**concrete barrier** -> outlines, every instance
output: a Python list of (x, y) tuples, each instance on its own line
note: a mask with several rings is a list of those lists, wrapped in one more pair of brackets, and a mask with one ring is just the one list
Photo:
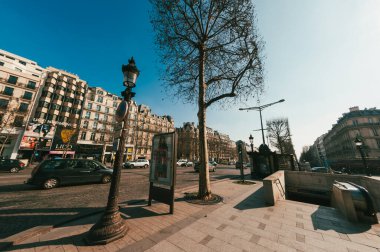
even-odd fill
[(281, 170), (263, 179), (263, 183), (265, 198), (266, 204), (271, 205), (271, 206), (275, 205), (277, 201), (282, 199), (286, 199), (285, 182), (285, 174), (283, 170)]
[(316, 173), (310, 172), (285, 171), (286, 191), (288, 192), (303, 193), (307, 194), (308, 193), (319, 192), (321, 197), (326, 197), (324, 198), (330, 199), (332, 194), (334, 181), (351, 182), (361, 186), (367, 189), (374, 203), (374, 207), (377, 212), (380, 212), (380, 180), (370, 177), (359, 175), (335, 174)]

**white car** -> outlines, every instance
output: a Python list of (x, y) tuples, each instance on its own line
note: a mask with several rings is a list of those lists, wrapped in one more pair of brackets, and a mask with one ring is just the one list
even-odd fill
[(187, 159), (181, 159), (177, 161), (177, 166), (186, 166), (187, 161), (188, 163)]
[(127, 168), (135, 168), (133, 167), (148, 168), (149, 166), (149, 161), (145, 159), (138, 159), (134, 161), (129, 161), (124, 164), (124, 167)]

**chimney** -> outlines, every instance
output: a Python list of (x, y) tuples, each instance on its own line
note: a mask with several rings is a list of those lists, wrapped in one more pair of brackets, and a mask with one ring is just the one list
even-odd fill
[(357, 106), (353, 106), (355, 107), (350, 107), (349, 110), (351, 112), (355, 111), (359, 111), (359, 107)]

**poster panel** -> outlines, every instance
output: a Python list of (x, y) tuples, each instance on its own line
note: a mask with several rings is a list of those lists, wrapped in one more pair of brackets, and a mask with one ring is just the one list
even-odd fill
[(152, 150), (152, 156), (150, 170), (150, 182), (171, 186), (173, 185), (174, 166), (175, 150), (175, 133), (166, 133), (164, 134), (159, 134), (155, 135), (153, 139)]
[(27, 136), (23, 136), (21, 141), (19, 149), (24, 150), (33, 150), (35, 147), (38, 141), (38, 137)]
[(75, 151), (76, 147), (77, 137), (78, 137), (77, 130), (70, 127), (66, 127), (59, 125), (57, 125), (55, 132), (54, 139), (53, 141), (51, 150), (54, 151)]

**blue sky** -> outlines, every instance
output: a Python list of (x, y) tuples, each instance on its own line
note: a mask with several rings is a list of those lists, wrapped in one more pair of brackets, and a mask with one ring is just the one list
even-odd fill
[[(327, 132), (340, 116), (352, 106), (358, 106), (362, 108), (379, 107), (380, 61), (380, 0), (320, 0), (316, 1), (294, 0), (281, 1), (269, 0), (255, 0), (258, 29), (265, 42), (266, 90), (261, 99), (261, 105), (284, 98), (286, 101), (263, 110), (263, 121), (284, 116), (289, 119), (293, 140), (298, 155), (304, 145), (311, 145), (317, 137)], [(150, 106), (154, 113), (161, 115), (168, 114), (174, 118), (177, 128), (185, 121), (197, 121), (195, 106), (175, 101), (165, 94), (160, 80), (159, 61), (155, 49), (152, 30), (149, 20), (149, 1), (102, 1), (98, 0), (88, 1), (26, 1), (1, 0), (0, 5), (2, 12), (0, 16), (0, 48), (38, 62), (41, 67), (53, 66), (77, 74), (92, 86), (100, 86), (118, 95), (122, 90), (121, 64), (127, 64), (129, 57), (134, 56), (137, 66), (141, 72), (136, 89), (136, 101)], [(260, 132), (251, 130), (260, 129), (259, 113), (254, 111), (246, 112), (237, 111), (239, 107), (256, 106), (256, 98), (246, 103), (221, 111), (219, 107), (212, 107), (208, 110), (207, 121), (208, 126), (230, 135), (233, 140), (241, 139), (247, 141), (251, 132), (255, 138), (255, 147), (262, 143)]]

